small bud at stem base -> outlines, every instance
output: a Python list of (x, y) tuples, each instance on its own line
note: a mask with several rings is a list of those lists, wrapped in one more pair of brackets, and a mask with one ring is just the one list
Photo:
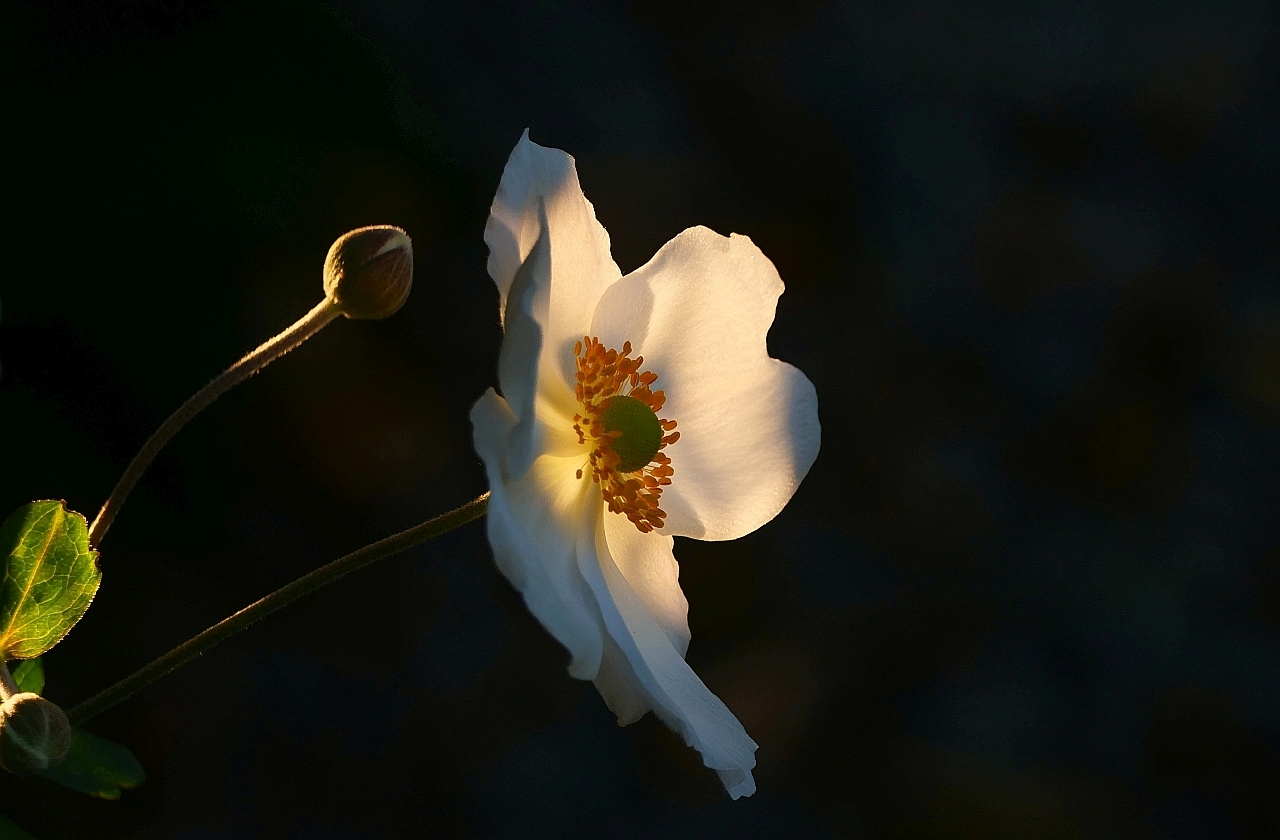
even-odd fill
[(0, 707), (0, 767), (18, 775), (29, 775), (39, 773), (61, 762), (69, 750), (71, 738), (71, 726), (66, 715), (58, 706), (34, 693), (18, 693), (8, 698)]

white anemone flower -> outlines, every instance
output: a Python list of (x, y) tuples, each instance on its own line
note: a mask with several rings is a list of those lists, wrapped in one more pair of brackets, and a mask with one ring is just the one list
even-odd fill
[(526, 132), (508, 160), (487, 224), (488, 270), (498, 287), (504, 334), (498, 369), (501, 395), (490, 389), (471, 410), (475, 446), (486, 467), (491, 490), (486, 529), (497, 563), (539, 621), (571, 653), (570, 675), (593, 682), (622, 726), (652, 710), (701, 754), (734, 799), (754, 792), (755, 743), (732, 713), (684, 662), (690, 636), (672, 535), (707, 540), (737, 539), (767, 523), (784, 507), (817, 456), (820, 438), (815, 389), (801, 371), (769, 356), (765, 341), (783, 285), (774, 266), (745, 235), (722, 236), (702, 226), (688, 229), (663, 246), (647, 264), (624, 277), (610, 255), (609, 238), (582, 192), (571, 156), (531, 143)]

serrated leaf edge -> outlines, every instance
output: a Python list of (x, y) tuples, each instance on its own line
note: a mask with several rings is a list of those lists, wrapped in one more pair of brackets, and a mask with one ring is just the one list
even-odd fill
[[(102, 570), (99, 564), (100, 552), (89, 543), (88, 553), (95, 572), (97, 573), (97, 581), (79, 617), (68, 625), (64, 632), (39, 652), (31, 656), (23, 657), (12, 657), (16, 659), (33, 659), (42, 656), (62, 641), (84, 616), (95, 599), (101, 585)], [(89, 527), (86, 517), (78, 512), (69, 508), (64, 499), (46, 499), (44, 500), (34, 500), (23, 507), (44, 502), (56, 502), (58, 506), (55, 510), (59, 512), (63, 517), (71, 516), (78, 517), (85, 529), (86, 537), (88, 533)], [(23, 596), (24, 601), (30, 589), (29, 583), (27, 589)], [(0, 655), (8, 658), (4, 651), (0, 648)], [(0, 631), (0, 635), (7, 635), (9, 630)], [(44, 547), (47, 552), (48, 544)]]

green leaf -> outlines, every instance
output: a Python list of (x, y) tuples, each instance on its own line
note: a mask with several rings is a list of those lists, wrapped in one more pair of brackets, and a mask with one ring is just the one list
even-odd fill
[(0, 814), (0, 840), (36, 840), (33, 836), (4, 816)]
[[(44, 671), (41, 659), (37, 658), (23, 661), (12, 671), (12, 676), (20, 691), (41, 694), (44, 686)], [(0, 835), (0, 840), (4, 837)]]
[(41, 773), (44, 778), (83, 793), (109, 800), (119, 799), (122, 790), (136, 787), (145, 781), (145, 771), (129, 748), (76, 727), (72, 733), (71, 743), (67, 756), (60, 764)]
[(4, 576), (0, 584), (0, 659), (30, 659), (41, 655), (58, 643), (84, 614), (97, 591), (102, 577), (97, 565), (97, 553), (89, 546), (87, 525), (83, 516), (67, 509), (62, 501), (37, 501), (20, 508), (0, 526), (0, 556), (4, 564)]

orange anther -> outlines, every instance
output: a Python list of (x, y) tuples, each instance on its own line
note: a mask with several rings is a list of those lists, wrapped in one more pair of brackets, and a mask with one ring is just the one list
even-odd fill
[[(589, 467), (576, 471), (580, 480), (588, 471), (593, 481), (600, 485), (603, 499), (611, 512), (624, 514), (644, 534), (662, 527), (666, 514), (659, 506), (663, 486), (670, 485), (674, 471), (669, 457), (660, 451), (655, 454), (651, 462), (639, 470), (624, 474), (617, 470), (622, 458), (612, 450), (611, 443), (622, 435), (622, 431), (605, 432), (600, 415), (614, 396), (628, 396), (638, 400), (657, 413), (665, 403), (665, 392), (649, 388), (659, 379), (653, 371), (640, 372), (644, 356), (630, 357), (633, 349), (629, 341), (623, 343), (621, 351), (607, 348), (597, 338), (585, 336), (573, 346), (576, 359), (575, 394), (583, 413), (575, 415), (573, 428), (582, 444), (590, 444), (592, 448), (587, 457)], [(659, 424), (664, 434), (659, 445), (659, 450), (679, 440), (675, 420), (659, 419)]]

